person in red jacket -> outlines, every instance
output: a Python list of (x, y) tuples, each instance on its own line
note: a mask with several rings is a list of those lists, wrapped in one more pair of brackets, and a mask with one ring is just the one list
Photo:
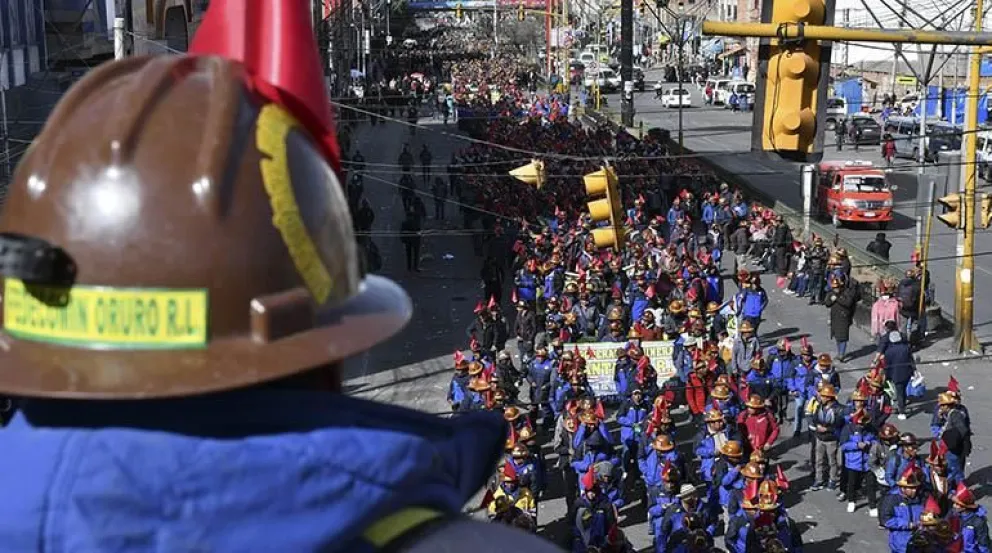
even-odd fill
[(686, 400), (690, 411), (697, 426), (703, 415), (708, 405), (707, 396), (714, 384), (715, 376), (709, 369), (707, 360), (698, 355), (693, 364), (694, 371), (688, 375), (686, 393)]
[(746, 410), (738, 415), (737, 422), (749, 452), (759, 450), (767, 453), (771, 449), (779, 434), (779, 428), (774, 416), (767, 408), (760, 395), (751, 394), (745, 404)]

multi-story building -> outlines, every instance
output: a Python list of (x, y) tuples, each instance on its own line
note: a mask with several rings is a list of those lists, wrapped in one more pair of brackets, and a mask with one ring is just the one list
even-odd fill
[(30, 75), (41, 70), (45, 55), (44, 22), (42, 8), (43, 0), (4, 0), (0, 7), (0, 88), (8, 89), (25, 85)]

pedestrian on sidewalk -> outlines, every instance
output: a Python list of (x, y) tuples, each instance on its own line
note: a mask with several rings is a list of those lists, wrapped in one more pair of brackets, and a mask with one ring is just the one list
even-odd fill
[(843, 119), (839, 119), (835, 124), (835, 133), (837, 150), (838, 152), (843, 151), (843, 146), (847, 129), (846, 126), (846, 121)]
[(402, 235), (401, 240), (405, 249), (407, 271), (420, 272), (419, 262), (420, 258), (421, 240), (421, 227), (420, 220), (412, 210), (406, 212), (406, 216), (401, 226), (401, 231)]
[(847, 359), (847, 348), (850, 337), (850, 327), (853, 323), (853, 319), (857, 298), (857, 288), (855, 283), (846, 283), (839, 278), (833, 278), (830, 284), (832, 288), (824, 303), (830, 310), (830, 337), (836, 341), (838, 361), (842, 363)]
[(897, 325), (900, 317), (899, 312), (899, 301), (891, 295), (895, 287), (894, 283), (882, 280), (879, 284), (879, 297), (872, 306), (871, 315), (871, 333), (878, 346), (880, 346), (884, 337), (887, 333), (886, 324), (890, 321), (895, 321)]
[(884, 348), (885, 367), (886, 377), (894, 384), (896, 395), (897, 411), (899, 420), (906, 420), (906, 405), (907, 401), (906, 390), (908, 384), (916, 371), (915, 363), (910, 345), (907, 339), (895, 328), (895, 324), (891, 325), (887, 323), (886, 327), (893, 328), (888, 334)]

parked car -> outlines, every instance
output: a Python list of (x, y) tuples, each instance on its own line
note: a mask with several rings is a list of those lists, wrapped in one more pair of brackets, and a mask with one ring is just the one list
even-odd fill
[(848, 141), (853, 144), (880, 144), (882, 133), (881, 125), (870, 115), (865, 115), (853, 114), (848, 121), (847, 134), (848, 132)]
[(618, 74), (611, 69), (607, 68), (601, 68), (597, 70), (586, 70), (583, 80), (583, 85), (588, 88), (592, 88), (594, 86), (598, 86), (602, 92), (610, 92), (618, 90), (620, 86), (620, 78)]
[(661, 98), (662, 106), (668, 108), (681, 107), (691, 107), (691, 97), (689, 91), (683, 88), (676, 87), (665, 90)]
[(826, 100), (826, 113), (825, 122), (826, 130), (831, 131), (835, 129), (837, 122), (846, 118), (847, 114), (847, 110), (846, 99), (839, 97), (831, 97)]
[(733, 81), (728, 83), (724, 89), (718, 88), (717, 94), (719, 103), (723, 105), (725, 109), (730, 109), (730, 97), (736, 94), (739, 100), (742, 96), (746, 96), (748, 105), (754, 105), (755, 92), (755, 88), (754, 84), (744, 81)]

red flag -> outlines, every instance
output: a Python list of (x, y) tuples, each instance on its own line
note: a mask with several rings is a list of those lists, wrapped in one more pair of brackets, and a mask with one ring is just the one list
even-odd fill
[(479, 509), (486, 509), (494, 500), (494, 493), (492, 489), (487, 489), (485, 494), (480, 503)]
[(516, 286), (515, 288), (514, 286), (511, 292), (511, 300), (515, 305), (518, 301), (518, 298)]
[(285, 108), (315, 137), (325, 157), (335, 170), (340, 173), (340, 149), (336, 139), (327, 92), (311, 21), (310, 2), (303, 0), (214, 0), (209, 6), (189, 49), (190, 53), (196, 55), (215, 55), (242, 63), (247, 71), (250, 83), (257, 93), (267, 100)]
[(491, 310), (497, 307), (497, 303), (496, 303), (494, 295), (492, 295), (489, 300), (487, 307), (487, 308)]
[(776, 483), (780, 489), (789, 489), (790, 483), (785, 474), (781, 466), (777, 466), (777, 472), (775, 480)]
[(744, 498), (749, 501), (753, 501), (758, 496), (759, 486), (757, 479), (749, 479), (744, 490)]
[(602, 401), (597, 401), (595, 409), (595, 413), (597, 417), (601, 420), (605, 420), (605, 410)]
[(454, 353), (453, 358), (455, 366), (465, 360), (465, 358), (461, 350), (456, 350)]
[(948, 391), (956, 393), (960, 393), (960, 389), (959, 384), (955, 377), (951, 376), (948, 381), (947, 388)]
[(479, 300), (474, 308), (473, 313), (477, 314), (481, 313), (484, 309), (484, 306), (482, 300)]
[(596, 358), (595, 352), (591, 347), (587, 347), (586, 353), (586, 357), (592, 359)]

